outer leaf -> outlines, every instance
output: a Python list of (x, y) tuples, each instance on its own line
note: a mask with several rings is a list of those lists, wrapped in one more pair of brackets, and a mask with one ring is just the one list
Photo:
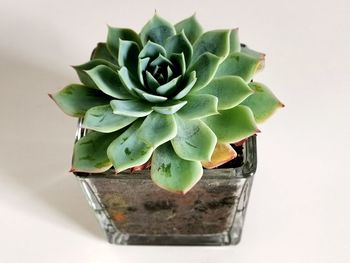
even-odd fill
[(90, 70), (86, 71), (87, 75), (92, 79), (98, 88), (106, 94), (119, 99), (130, 99), (134, 97), (130, 94), (130, 93), (124, 86), (120, 80), (117, 72), (114, 71), (108, 67), (104, 65), (100, 65), (95, 67)]
[(165, 43), (165, 50), (166, 48), (168, 54), (179, 53), (183, 53), (185, 57), (186, 64), (190, 63), (193, 52), (192, 46), (190, 42), (187, 38), (183, 30), (182, 32), (178, 34), (167, 39)]
[(151, 105), (142, 101), (136, 100), (112, 100), (110, 103), (111, 106), (114, 114), (133, 117), (143, 117), (148, 115), (153, 111)]
[(203, 30), (201, 26), (198, 22), (194, 14), (193, 16), (181, 21), (175, 25), (176, 32), (178, 33), (184, 32), (191, 44), (192, 44), (197, 40), (200, 35), (202, 35)]
[(238, 34), (239, 32), (238, 28), (231, 30), (230, 35), (230, 49), (229, 53), (238, 52), (240, 52), (241, 48), (241, 47)]
[(217, 140), (215, 134), (211, 131), (209, 127), (199, 120), (186, 120), (178, 117), (176, 118), (177, 130), (177, 134), (175, 138), (171, 140), (172, 145), (177, 155), (181, 158), (187, 160), (197, 161), (210, 160), (216, 144)]
[(185, 194), (187, 192), (199, 181), (203, 173), (203, 169), (199, 161), (190, 161), (182, 159), (175, 153), (170, 143), (167, 143), (162, 145), (155, 150), (152, 158), (151, 171), (151, 175), (153, 182), (160, 187), (169, 191)]
[(256, 92), (241, 103), (247, 106), (253, 111), (255, 119), (258, 124), (268, 119), (278, 108), (285, 107), (268, 88), (264, 84), (253, 82), (248, 85)]
[(154, 112), (152, 112), (144, 121), (140, 127), (137, 132), (137, 137), (148, 145), (150, 145), (154, 148), (156, 148), (160, 145), (165, 143), (172, 139), (176, 136), (176, 125), (173, 115), (165, 115)]
[(181, 99), (187, 95), (191, 90), (195, 84), (197, 80), (196, 76), (196, 72), (194, 71), (192, 71), (189, 75), (187, 79), (183, 83), (178, 85), (184, 87), (178, 94), (174, 96), (174, 99)]
[(199, 94), (201, 95), (186, 96), (187, 104), (178, 111), (177, 114), (181, 117), (188, 120), (197, 119), (213, 115), (218, 113), (217, 109), (218, 101), (217, 97), (216, 97), (212, 95), (204, 94)]
[(214, 31), (209, 31), (200, 36), (194, 44), (193, 47), (193, 56), (192, 61), (194, 61), (198, 58), (203, 54), (207, 52), (208, 52), (217, 56), (221, 58), (225, 58), (228, 55), (230, 47), (230, 31), (228, 30), (212, 30)]
[(180, 110), (185, 104), (186, 106), (187, 101), (181, 101), (177, 100), (175, 101), (171, 101), (161, 104), (160, 104), (157, 106), (153, 106), (152, 109), (157, 112), (163, 114), (167, 115), (169, 114), (173, 114)]
[(247, 45), (243, 44), (241, 46), (241, 50), (240, 50), (241, 52), (251, 56), (257, 59), (264, 60), (265, 56), (266, 56), (265, 54), (254, 50), (249, 48)]
[(71, 171), (74, 172), (100, 173), (105, 171), (112, 167), (112, 164), (107, 155), (107, 149), (111, 142), (119, 136), (121, 132), (108, 133), (108, 134), (91, 131), (77, 142), (74, 147), (74, 152)]
[(254, 50), (249, 48), (245, 45), (241, 45), (241, 52), (246, 54), (259, 60), (260, 62), (257, 68), (257, 72), (263, 69), (265, 65), (265, 54)]
[(124, 40), (119, 40), (119, 45), (118, 62), (120, 66), (124, 66), (126, 67), (132, 72), (133, 72), (135, 76), (137, 73), (138, 56), (140, 51), (138, 46), (136, 42)]
[(260, 131), (257, 129), (252, 111), (246, 106), (238, 106), (227, 110), (221, 111), (220, 110), (220, 114), (207, 117), (207, 118), (202, 119), (210, 128), (216, 135), (219, 142), (224, 143), (233, 143), (241, 140)]
[(98, 88), (94, 82), (88, 75), (86, 72), (86, 71), (90, 70), (95, 67), (99, 65), (103, 65), (107, 66), (113, 70), (118, 70), (118, 67), (115, 65), (111, 63), (106, 60), (102, 59), (94, 59), (84, 64), (76, 66), (73, 66), (73, 67), (76, 71), (81, 82), (85, 85), (89, 87)]
[(113, 64), (117, 65), (117, 61), (111, 54), (107, 48), (107, 47), (106, 43), (98, 43), (96, 48), (93, 51), (91, 56), (91, 60), (98, 59), (106, 60), (107, 61)]
[(116, 172), (122, 171), (132, 167), (141, 165), (147, 162), (150, 158), (152, 154), (153, 150), (152, 146), (139, 139), (136, 135), (137, 131), (142, 122), (138, 121), (130, 127), (121, 135), (111, 143), (107, 150), (107, 154), (109, 158), (112, 162), (115, 168)]
[(164, 19), (155, 14), (151, 20), (143, 27), (140, 33), (140, 37), (142, 41), (143, 44), (146, 44), (149, 40), (158, 44), (163, 45), (164, 45), (166, 39), (176, 34), (174, 26)]
[(248, 85), (239, 77), (235, 76), (225, 76), (213, 80), (206, 86), (198, 91), (199, 94), (209, 94), (213, 95), (218, 98), (218, 109), (221, 110), (228, 109), (236, 106), (254, 92), (250, 89)]
[(243, 53), (236, 52), (229, 55), (225, 60), (219, 67), (216, 73), (215, 77), (218, 77), (228, 75), (235, 75), (240, 77), (246, 81), (246, 82), (250, 82), (252, 79), (257, 70), (263, 61), (262, 59), (259, 59)]
[(64, 112), (69, 115), (75, 117), (83, 117), (86, 111), (94, 106), (106, 104), (111, 99), (100, 91), (95, 89), (89, 88), (85, 86), (77, 84), (71, 84), (60, 91), (53, 95), (49, 95)]
[(210, 53), (206, 53), (202, 55), (201, 55), (197, 60), (187, 71), (188, 72), (196, 71), (197, 80), (194, 86), (191, 91), (192, 92), (199, 89), (204, 87), (205, 86), (211, 81), (215, 74), (219, 66), (220, 60), (220, 58)]
[(119, 47), (119, 39), (123, 40), (127, 40), (136, 42), (141, 49), (142, 45), (142, 44), (137, 33), (130, 29), (126, 28), (116, 28), (108, 26), (108, 31), (107, 40), (106, 44), (108, 49), (115, 59), (118, 59)]
[(207, 169), (212, 169), (226, 163), (227, 162), (235, 158), (237, 155), (236, 151), (234, 150), (230, 144), (224, 144), (218, 143), (215, 147), (215, 149), (210, 160), (211, 161), (203, 161), (201, 162), (203, 167)]
[(134, 122), (137, 118), (133, 117), (123, 116), (114, 114), (110, 105), (103, 105), (101, 106), (97, 106), (92, 108), (86, 112), (85, 117), (83, 123), (84, 128), (85, 128), (105, 133), (113, 132), (121, 129)]

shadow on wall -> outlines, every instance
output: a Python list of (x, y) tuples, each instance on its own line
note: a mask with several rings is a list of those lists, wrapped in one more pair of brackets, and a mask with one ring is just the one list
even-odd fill
[(54, 92), (68, 84), (76, 81), (73, 70), (70, 77), (63, 74), (59, 74), (54, 65), (50, 68), (44, 65), (36, 64), (30, 64), (30, 61), (23, 61), (15, 59), (17, 54), (11, 54), (5, 50), (0, 50), (0, 70), (1, 74), (0, 85), (0, 120), (2, 121), (0, 141), (1, 145), (0, 154), (0, 171), (2, 195), (1, 201), (31, 216), (38, 216), (42, 220), (66, 229), (72, 228), (72, 232), (77, 230), (74, 226), (100, 238), (104, 238), (97, 222), (85, 199), (81, 190), (73, 175), (68, 173), (75, 131), (76, 120), (63, 114), (46, 94)]

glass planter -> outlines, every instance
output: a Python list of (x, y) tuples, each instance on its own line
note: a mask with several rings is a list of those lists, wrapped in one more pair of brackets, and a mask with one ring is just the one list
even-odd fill
[[(86, 197), (110, 243), (128, 245), (233, 245), (238, 244), (240, 240), (250, 192), (257, 164), (256, 151), (256, 139), (254, 135), (237, 149), (238, 157), (222, 167), (210, 170), (204, 169), (203, 177), (185, 196), (168, 192), (155, 185), (150, 178), (149, 170), (137, 172), (122, 172), (115, 176), (114, 170), (98, 174), (76, 173), (76, 177), (81, 185)], [(81, 122), (79, 122), (77, 133), (77, 140), (87, 132), (81, 128)]]

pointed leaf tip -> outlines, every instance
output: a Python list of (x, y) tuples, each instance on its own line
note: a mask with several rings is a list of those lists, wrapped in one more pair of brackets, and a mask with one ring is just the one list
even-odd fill
[(166, 20), (158, 15), (156, 12), (154, 15), (141, 30), (140, 35), (141, 40), (143, 44), (146, 44), (148, 40), (152, 40), (151, 41), (156, 43), (162, 45), (164, 44), (166, 39), (172, 36), (176, 33), (174, 26)]
[(192, 44), (202, 35), (203, 31), (202, 27), (199, 23), (196, 18), (196, 14), (194, 13), (193, 15), (181, 21), (175, 25), (176, 32), (179, 33), (183, 30), (185, 34), (188, 39), (191, 43)]
[(255, 119), (257, 123), (261, 123), (268, 119), (277, 109), (281, 108), (285, 105), (280, 102), (276, 96), (272, 93), (268, 87), (261, 83), (256, 82), (252, 82), (248, 84), (250, 88), (255, 92), (244, 100), (241, 104), (249, 107), (252, 111), (254, 115)]

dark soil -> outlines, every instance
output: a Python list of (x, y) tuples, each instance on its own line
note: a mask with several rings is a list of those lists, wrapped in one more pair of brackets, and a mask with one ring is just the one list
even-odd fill
[[(210, 173), (210, 176), (204, 176), (197, 184), (194, 188), (185, 195), (181, 195), (168, 192), (158, 187), (150, 180), (149, 171), (136, 172), (132, 174), (122, 173), (117, 176), (103, 177), (92, 177), (87, 179), (92, 185), (99, 200), (114, 224), (119, 231), (123, 233), (134, 234), (157, 235), (177, 235), (185, 234), (190, 235), (217, 234), (229, 231), (233, 221), (238, 201), (242, 188), (242, 181), (226, 174), (218, 169), (206, 170), (205, 173)], [(238, 155), (235, 159), (219, 167), (220, 168), (234, 168), (243, 165), (243, 147), (232, 145)]]

